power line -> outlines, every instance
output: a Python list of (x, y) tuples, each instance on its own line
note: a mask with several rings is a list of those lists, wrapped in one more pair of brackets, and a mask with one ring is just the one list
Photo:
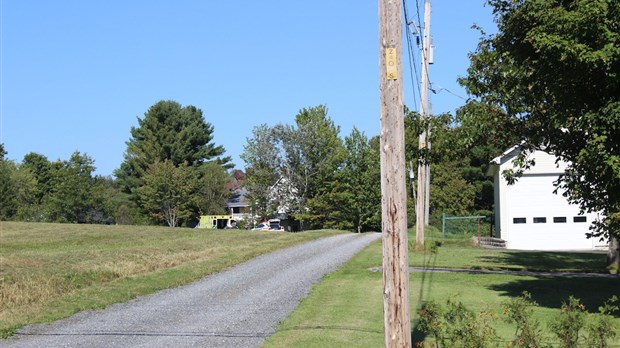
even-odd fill
[[(413, 42), (414, 35), (416, 39), (416, 46), (422, 51), (426, 40), (429, 40), (428, 48), (429, 52), (421, 52), (422, 55), (426, 54), (428, 56), (424, 59), (430, 59), (432, 49), (430, 35), (428, 39), (422, 35), (420, 27), (422, 23), (420, 16), (419, 0), (416, 0), (416, 15), (418, 19), (417, 24), (410, 20), (407, 3), (407, 0), (402, 0), (406, 27), (406, 34), (411, 83), (413, 88), (414, 106), (416, 110), (420, 110), (417, 102), (419, 97), (420, 103), (422, 103), (422, 93), (421, 86), (425, 83), (429, 86), (433, 85), (430, 76), (429, 69), (427, 64), (423, 65), (424, 71), (420, 72), (417, 68), (416, 55)], [(430, 87), (427, 89), (436, 95), (439, 91), (444, 90), (464, 100), (467, 100), (446, 89), (435, 90)], [(426, 76), (426, 81), (421, 81), (421, 76)], [(415, 28), (415, 33), (410, 29)]]
[(438, 84), (439, 89), (429, 88), (430, 90), (433, 94), (437, 94), (442, 91), (445, 91), (452, 95), (461, 99), (465, 101), (468, 101), (469, 99), (457, 94), (446, 88), (439, 85)]
[[(420, 1), (416, 0), (416, 10), (418, 22), (418, 25), (421, 25), (422, 23), (422, 22), (420, 14), (420, 9), (419, 2)], [(422, 44), (422, 39), (421, 37), (420, 44)]]
[[(403, 4), (406, 33), (407, 45), (409, 67), (411, 84), (414, 97), (413, 99), (414, 103), (414, 109), (417, 110), (418, 109), (417, 100), (418, 95), (421, 100), (421, 93), (418, 86), (420, 86), (420, 82), (418, 78), (417, 64), (415, 58), (412, 40), (412, 34), (410, 29), (410, 25), (415, 24), (409, 20), (408, 10), (407, 7), (406, 0), (403, 0)], [(416, 95), (416, 87), (418, 92)]]
[[(406, 34), (408, 51), (408, 57), (410, 68), (411, 79), (413, 87), (414, 101), (414, 105), (415, 109), (418, 109), (416, 96), (421, 98), (421, 91), (418, 87), (418, 93), (415, 92), (417, 86), (421, 85), (414, 52), (412, 35), (417, 39), (416, 43), (418, 48), (424, 44), (424, 38), (420, 31), (418, 25), (421, 25), (419, 0), (416, 0), (416, 14), (418, 19), (417, 23), (412, 22), (409, 18), (406, 0), (403, 0), (404, 16), (407, 30)], [(429, 89), (434, 95), (444, 91), (462, 100), (467, 102), (469, 99), (453, 92), (449, 89), (436, 84), (431, 81), (429, 72), (427, 67), (425, 65), (427, 80), (429, 85)], [(414, 86), (413, 77), (415, 73), (415, 80), (416, 84)], [(415, 33), (414, 33), (409, 29), (413, 26)], [(435, 84), (438, 88), (434, 88)]]

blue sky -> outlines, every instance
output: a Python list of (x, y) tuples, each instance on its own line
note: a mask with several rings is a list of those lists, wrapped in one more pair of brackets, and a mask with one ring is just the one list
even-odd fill
[[(344, 138), (354, 126), (372, 137), (380, 132), (377, 0), (261, 0), (220, 1), (210, 0), (1, 0), (1, 107), (0, 136), (10, 159), (20, 162), (26, 153), (35, 152), (47, 156), (49, 160), (67, 160), (75, 150), (94, 158), (97, 174), (111, 175), (122, 161), (131, 128), (150, 106), (160, 100), (172, 100), (202, 109), (206, 121), (214, 125), (214, 143), (224, 146), (238, 169), (245, 166), (239, 156), (254, 126), (261, 124), (294, 123), (294, 117), (301, 108), (325, 104)], [(431, 95), (433, 113), (452, 112), (464, 103), (465, 92), (456, 83), (457, 77), (465, 75), (468, 64), (467, 54), (475, 49), (480, 34), (470, 27), (475, 23), (493, 33), (492, 11), (483, 0), (433, 0), (432, 5), (431, 31), (435, 48), (435, 64), (430, 67), (430, 79), (437, 94)], [(412, 110), (416, 104), (407, 62), (404, 58), (406, 103)], [(410, 16), (417, 20), (416, 0), (407, 0)], [(424, 0), (419, 0), (421, 19)]]

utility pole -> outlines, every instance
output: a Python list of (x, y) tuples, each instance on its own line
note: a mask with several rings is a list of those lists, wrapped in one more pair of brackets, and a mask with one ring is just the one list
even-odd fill
[[(430, 170), (430, 163), (425, 163), (426, 171), (425, 183), (426, 187), (425, 192), (425, 226), (429, 226), (430, 214), (430, 181), (431, 177)], [(430, 138), (431, 134), (431, 130), (429, 127), (426, 131), (426, 137), (427, 149), (431, 152), (431, 143)], [(432, 103), (428, 102), (428, 111), (427, 116), (432, 117)], [(432, 65), (432, 61), (433, 60), (429, 59), (428, 63)], [(430, 49), (432, 50), (432, 45)]]
[(411, 347), (411, 331), (410, 320), (408, 244), (407, 237), (406, 186), (406, 170), (404, 136), (404, 99), (402, 69), (402, 0), (379, 0), (379, 42), (380, 64), (381, 124), (380, 136), (382, 211), (382, 219), (384, 310), (385, 347)]
[(414, 200), (416, 199), (416, 195), (415, 180), (415, 176), (412, 161), (410, 161), (410, 166), (408, 167), (410, 182), (412, 193), (412, 200)]
[[(425, 239), (424, 232), (425, 227), (428, 223), (426, 218), (427, 214), (428, 181), (430, 174), (426, 160), (421, 160), (418, 164), (418, 188), (416, 204), (416, 248), (423, 248)], [(430, 47), (430, 17), (431, 7), (430, 0), (425, 0), (424, 7), (424, 28), (423, 37), (421, 85), (421, 120), (424, 125), (430, 114), (429, 110), (428, 89), (428, 71)], [(419, 136), (419, 150), (426, 150), (430, 145), (428, 142), (428, 133), (426, 128)]]

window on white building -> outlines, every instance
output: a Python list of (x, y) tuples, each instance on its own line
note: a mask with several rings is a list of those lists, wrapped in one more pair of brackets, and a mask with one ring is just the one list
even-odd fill
[(573, 222), (578, 223), (588, 222), (587, 221), (587, 217), (585, 216), (577, 216), (573, 217)]
[(533, 219), (533, 223), (546, 223), (546, 217), (534, 217)]

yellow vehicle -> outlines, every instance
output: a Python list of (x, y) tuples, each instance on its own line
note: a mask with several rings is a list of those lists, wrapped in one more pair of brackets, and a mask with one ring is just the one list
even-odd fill
[(196, 228), (211, 229), (230, 229), (237, 228), (236, 223), (232, 215), (208, 215), (206, 216), (200, 216), (200, 221)]

